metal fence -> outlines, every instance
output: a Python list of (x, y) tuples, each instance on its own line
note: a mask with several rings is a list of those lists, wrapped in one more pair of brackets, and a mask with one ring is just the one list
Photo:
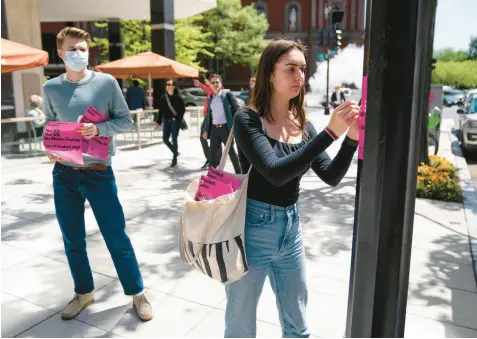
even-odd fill
[[(38, 135), (36, 130), (31, 122), (42, 119), (38, 117), (19, 117), (17, 118), (11, 118), (1, 119), (2, 129), (1, 144), (2, 156), (11, 158), (20, 157), (30, 157), (44, 155), (45, 151), (42, 141), (42, 135)], [(162, 128), (158, 127), (155, 122), (157, 118), (158, 112), (157, 108), (150, 110), (139, 110), (131, 111), (134, 123), (133, 128), (128, 132), (113, 136), (117, 150), (134, 148), (141, 149), (142, 147), (158, 143), (162, 141)], [(200, 129), (203, 119), (203, 107), (187, 107), (184, 118), (189, 128), (185, 131), (181, 131), (181, 137), (200, 137)]]

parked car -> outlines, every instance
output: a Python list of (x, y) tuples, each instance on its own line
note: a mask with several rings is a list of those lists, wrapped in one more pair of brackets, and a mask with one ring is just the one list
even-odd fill
[(249, 96), (249, 90), (247, 89), (248, 90), (241, 91), (238, 96), (240, 98), (247, 104), (248, 104)]
[[(200, 88), (196, 87), (191, 87), (193, 88), (187, 88), (182, 90), (181, 93), (183, 100), (184, 98), (185, 105), (186, 107), (203, 106), (204, 106), (206, 98), (206, 94)], [(236, 96), (239, 106), (243, 106), (245, 105), (245, 101), (236, 95), (235, 93), (239, 93), (237, 92), (230, 92), (232, 93)], [(229, 91), (228, 89), (224, 89), (225, 91)]]
[(459, 107), (463, 107), (467, 105), (468, 103), (468, 102), (473, 94), (476, 95), (477, 95), (477, 89), (472, 89), (465, 91), (465, 94), (462, 102), (457, 104)]
[(239, 106), (244, 106), (248, 103), (247, 102), (240, 94), (244, 92), (236, 91), (231, 91), (231, 92), (236, 98)]
[(181, 95), (184, 100), (185, 104), (186, 107), (201, 106), (205, 105), (204, 104), (206, 99), (206, 95), (200, 88), (196, 87), (191, 87), (193, 88), (188, 88), (184, 89), (181, 91)]
[(462, 108), (460, 108), (456, 111), (459, 115), (459, 127), (461, 134), (462, 148), (464, 152), (469, 154), (472, 153), (473, 155), (477, 154), (477, 93), (469, 95), (468, 99), (465, 106)]
[(456, 90), (444, 90), (444, 97), (443, 102), (445, 106), (450, 107), (454, 105), (458, 105), (459, 103), (463, 103), (464, 98), (464, 94), (462, 91)]

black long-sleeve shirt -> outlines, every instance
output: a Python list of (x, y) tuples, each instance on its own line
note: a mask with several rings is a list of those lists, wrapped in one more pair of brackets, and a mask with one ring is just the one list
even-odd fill
[(253, 167), (250, 174), (248, 188), (248, 198), (273, 205), (285, 207), (292, 205), (297, 202), (299, 196), (300, 182), (302, 177), (311, 167), (314, 171), (325, 183), (334, 186), (340, 182), (348, 170), (357, 147), (357, 142), (346, 137), (336, 157), (332, 160), (324, 150), (332, 144), (333, 140), (325, 131), (317, 133), (313, 125), (308, 121), (306, 131), (302, 142), (295, 144), (284, 143), (268, 137), (263, 130), (261, 121), (258, 115), (252, 110), (243, 108), (237, 111), (234, 120), (234, 133), (238, 148), (241, 167), (244, 172), (248, 171), (251, 163)]
[[(184, 101), (180, 95), (173, 95), (171, 96), (166, 93), (159, 99), (157, 106), (159, 110), (158, 118), (156, 122), (161, 125), (163, 119), (172, 120), (174, 117), (179, 124), (182, 120), (185, 112), (185, 105)], [(170, 100), (171, 104), (177, 113), (179, 116), (175, 117), (168, 105), (166, 99), (166, 95), (168, 95)]]

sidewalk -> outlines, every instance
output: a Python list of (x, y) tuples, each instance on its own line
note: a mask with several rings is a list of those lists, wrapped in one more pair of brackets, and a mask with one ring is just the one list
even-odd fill
[[(179, 167), (170, 170), (171, 153), (161, 144), (138, 150), (118, 152), (113, 161), (120, 197), (127, 220), (128, 232), (134, 245), (148, 293), (152, 300), (156, 315), (152, 321), (144, 323), (138, 320), (129, 297), (124, 296), (113, 265), (90, 208), (86, 205), (86, 216), (88, 252), (96, 286), (95, 302), (73, 321), (61, 321), (60, 312), (73, 295), (73, 287), (54, 210), (51, 173), (52, 165), (42, 158), (2, 161), (2, 337), (223, 337), (225, 301), (224, 287), (199, 274), (179, 259), (177, 244), (177, 228), (181, 201), (188, 183), (198, 176), (204, 160), (198, 139), (183, 136), (180, 141)], [(437, 202), (418, 199), (416, 203), (412, 257), (407, 314), (406, 337), (477, 337), (477, 290), (469, 242), (467, 223), (477, 216), (477, 209), (462, 204)], [(311, 172), (303, 178), (300, 208), (306, 246), (309, 293), (308, 319), (312, 335), (318, 337), (342, 337), (345, 328), (354, 201), (356, 160), (341, 184), (336, 187), (328, 187)], [(274, 295), (267, 281), (258, 308), (258, 337), (280, 337), (281, 333)], [(443, 132), (442, 150), (444, 155), (452, 157), (450, 132)], [(311, 117), (317, 129), (325, 126), (328, 118), (314, 113)], [(328, 152), (333, 156), (339, 147), (336, 143)]]

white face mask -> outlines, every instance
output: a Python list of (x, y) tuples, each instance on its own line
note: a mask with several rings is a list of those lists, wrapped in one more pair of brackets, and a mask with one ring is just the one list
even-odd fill
[(65, 52), (66, 56), (65, 64), (75, 72), (79, 72), (85, 69), (88, 65), (89, 54), (88, 51), (82, 52), (84, 51), (67, 51)]

